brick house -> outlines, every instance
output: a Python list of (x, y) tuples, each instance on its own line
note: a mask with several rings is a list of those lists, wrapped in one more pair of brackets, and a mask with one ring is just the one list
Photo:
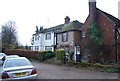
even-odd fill
[(66, 53), (66, 55), (68, 55), (73, 52), (74, 52), (74, 58), (73, 56), (74, 61), (80, 61), (80, 57), (79, 59), (80, 55), (80, 48), (81, 34), (81, 28), (83, 24), (77, 21), (78, 20), (70, 22), (70, 19), (67, 15), (65, 19), (65, 24), (63, 28), (61, 28), (63, 29), (58, 32), (57, 33), (57, 49), (64, 49)]
[[(87, 43), (88, 39), (86, 35), (87, 34), (87, 30), (89, 26), (91, 21), (94, 21), (99, 30), (102, 32), (102, 37), (101, 37), (104, 42), (103, 50), (105, 50), (101, 53), (104, 55), (107, 55), (107, 59), (106, 60), (109, 61), (116, 62), (118, 59), (117, 51), (117, 47), (118, 43), (116, 43), (117, 39), (118, 39), (120, 34), (119, 35), (120, 31), (120, 20), (117, 18), (101, 10), (96, 7), (96, 1), (94, 0), (89, 0), (89, 14), (81, 30), (82, 34), (83, 37), (81, 42), (82, 42), (81, 48), (82, 50), (82, 57), (87, 57), (88, 59), (90, 55), (89, 54), (87, 51), (89, 51), (86, 48), (86, 47), (88, 43), (88, 41)], [(90, 59), (87, 61), (88, 62)], [(103, 59), (104, 60), (105, 62), (105, 59)]]

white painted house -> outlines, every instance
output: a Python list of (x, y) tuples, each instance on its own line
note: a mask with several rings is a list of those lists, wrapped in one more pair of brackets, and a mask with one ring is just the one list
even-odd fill
[(32, 41), (32, 45), (31, 49), (34, 51), (45, 51), (43, 50), (54, 51), (55, 50), (56, 42), (56, 32), (62, 29), (62, 28), (64, 24), (62, 24), (60, 25), (46, 29), (42, 29), (44, 28), (42, 27), (41, 26), (39, 30), (37, 26), (36, 28), (36, 32), (37, 33), (33, 34), (32, 38), (33, 36)]

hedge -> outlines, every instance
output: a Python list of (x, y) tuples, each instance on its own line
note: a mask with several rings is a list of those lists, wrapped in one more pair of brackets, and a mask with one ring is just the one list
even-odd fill
[(63, 49), (60, 49), (56, 50), (56, 59), (59, 60), (64, 60), (65, 58), (65, 51)]
[(116, 65), (117, 66), (113, 65), (104, 65), (91, 63), (84, 63), (71, 61), (68, 61), (68, 63), (73, 65), (77, 65), (81, 67), (85, 67), (88, 68), (92, 70), (97, 70), (103, 72), (116, 72), (116, 73), (120, 72), (120, 66)]
[(38, 60), (38, 51), (33, 51), (21, 49), (7, 49), (9, 50), (5, 50), (5, 54), (10, 55), (18, 55), (22, 57), (25, 57), (29, 59), (34, 59)]
[(50, 58), (55, 56), (55, 54), (51, 51), (39, 51), (38, 56), (39, 56), (39, 60), (42, 61), (44, 61)]

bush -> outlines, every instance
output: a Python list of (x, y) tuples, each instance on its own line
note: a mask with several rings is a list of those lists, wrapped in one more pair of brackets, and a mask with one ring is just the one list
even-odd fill
[(72, 65), (79, 65), (79, 66), (88, 68), (92, 70), (95, 70), (103, 72), (113, 72), (111, 73), (116, 72), (120, 72), (120, 67), (119, 66), (105, 65), (98, 64), (90, 63), (83, 63), (79, 62), (69, 61), (68, 63)]
[(39, 55), (39, 60), (41, 61), (45, 61), (45, 55), (44, 51), (40, 51), (38, 55)]
[(69, 56), (71, 61), (73, 61), (73, 58), (74, 52), (70, 52)]
[(60, 49), (56, 50), (56, 59), (59, 60), (64, 60), (65, 58), (65, 51), (63, 49)]
[(40, 51), (38, 55), (39, 55), (39, 59), (40, 61), (44, 61), (55, 56), (55, 54), (51, 51)]

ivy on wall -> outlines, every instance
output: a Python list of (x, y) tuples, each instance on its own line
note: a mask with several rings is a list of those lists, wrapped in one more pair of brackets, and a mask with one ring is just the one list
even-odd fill
[(91, 43), (93, 43), (99, 45), (99, 46), (103, 44), (104, 43), (102, 39), (101, 38), (101, 32), (96, 26), (94, 22), (92, 21), (89, 26), (87, 30), (87, 35), (90, 39)]
[(89, 43), (88, 48), (90, 51), (90, 55), (92, 62), (95, 61), (96, 62), (100, 62), (100, 56), (102, 51), (101, 47), (104, 43), (104, 42), (101, 38), (102, 33), (93, 21), (92, 21), (89, 26), (87, 30), (87, 36), (89, 40)]

